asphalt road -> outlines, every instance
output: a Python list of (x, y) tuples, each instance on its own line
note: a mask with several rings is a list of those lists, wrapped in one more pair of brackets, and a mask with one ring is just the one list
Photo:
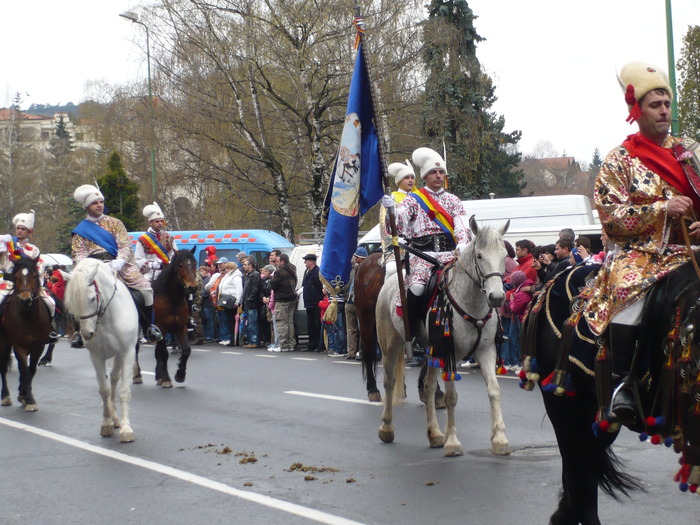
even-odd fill
[[(489, 406), (480, 372), (466, 372), (458, 385), (457, 425), (465, 456), (445, 459), (441, 450), (428, 448), (424, 413), (415, 388), (418, 370), (407, 369), (408, 400), (395, 410), (396, 440), (384, 445), (377, 437), (382, 405), (367, 403), (359, 362), (306, 353), (278, 353), (210, 345), (196, 348), (189, 362), (187, 381), (168, 390), (156, 386), (153, 376), (154, 363), (152, 347), (144, 347), (141, 356), (145, 383), (132, 388), (131, 418), (137, 441), (121, 445), (116, 437), (100, 438), (101, 401), (87, 351), (71, 349), (63, 339), (56, 349), (52, 366), (39, 369), (33, 385), (40, 411), (26, 414), (18, 404), (0, 409), (0, 524), (49, 525), (105, 523), (154, 524), (253, 524), (366, 523), (545, 524), (556, 505), (560, 484), (560, 460), (539, 393), (521, 391), (513, 375), (500, 378), (504, 417), (513, 454), (507, 457), (491, 456)], [(636, 435), (624, 430), (614, 448), (631, 471), (643, 481), (646, 491), (620, 503), (602, 495), (599, 510), (603, 523), (698, 523), (700, 496), (680, 493), (672, 480), (678, 459), (669, 449), (639, 443)], [(16, 366), (9, 377), (12, 394), (16, 399), (17, 377)], [(444, 426), (445, 413), (438, 414)]]

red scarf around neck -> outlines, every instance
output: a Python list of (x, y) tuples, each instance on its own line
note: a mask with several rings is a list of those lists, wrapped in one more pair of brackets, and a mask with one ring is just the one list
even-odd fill
[(632, 157), (637, 158), (652, 171), (683, 194), (691, 198), (697, 215), (700, 211), (700, 197), (696, 188), (692, 185), (672, 149), (661, 147), (644, 136), (640, 132), (630, 136), (622, 143)]

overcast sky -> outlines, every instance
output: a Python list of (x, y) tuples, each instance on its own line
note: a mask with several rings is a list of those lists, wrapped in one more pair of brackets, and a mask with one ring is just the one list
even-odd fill
[[(582, 162), (590, 162), (595, 147), (604, 155), (637, 128), (624, 122), (628, 112), (614, 72), (629, 61), (648, 61), (667, 70), (665, 0), (588, 0), (584, 2), (561, 0), (469, 0), (469, 5), (478, 17), (475, 23), (478, 33), (487, 40), (478, 46), (477, 57), (494, 80), (498, 99), (494, 110), (506, 118), (506, 131), (520, 130), (523, 134), (519, 149), (526, 154), (531, 153), (541, 141), (549, 141), (558, 153), (572, 155)], [(79, 103), (89, 95), (88, 86), (92, 80), (117, 84), (145, 78), (147, 73), (144, 53), (145, 37), (143, 28), (119, 17), (117, 13), (135, 8), (139, 2), (124, 0), (0, 0), (0, 19), (4, 23), (0, 35), (0, 107), (9, 106), (16, 91), (22, 94), (24, 109), (32, 103)], [(690, 25), (700, 25), (700, 0), (672, 0), (676, 60), (680, 55), (682, 38)]]

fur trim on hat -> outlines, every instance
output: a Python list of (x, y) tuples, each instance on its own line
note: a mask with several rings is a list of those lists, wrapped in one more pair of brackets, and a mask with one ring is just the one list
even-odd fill
[(444, 170), (447, 175), (447, 168), (444, 159), (435, 151), (426, 147), (422, 147), (415, 150), (412, 155), (412, 162), (420, 169), (421, 179), (425, 179), (426, 175), (433, 169), (440, 168)]
[(396, 184), (398, 185), (403, 179), (412, 175), (415, 177), (415, 172), (413, 168), (407, 159), (405, 164), (401, 163), (393, 163), (388, 166), (387, 170), (390, 176), (393, 176)]
[(75, 190), (74, 195), (74, 199), (86, 209), (94, 202), (101, 199), (104, 200), (104, 196), (103, 195), (98, 188), (92, 185), (87, 184), (79, 187)]
[(20, 213), (15, 216), (12, 221), (14, 226), (23, 226), (30, 230), (34, 230), (35, 216), (35, 211), (31, 209), (29, 213)]
[(148, 219), (149, 222), (153, 220), (163, 219), (164, 221), (164, 216), (159, 205), (155, 202), (151, 204), (144, 207), (143, 212), (143, 216)]
[(638, 103), (646, 94), (655, 89), (661, 88), (665, 90), (671, 99), (673, 99), (673, 92), (669, 84), (668, 77), (664, 71), (650, 64), (641, 62), (632, 62), (624, 65), (618, 76), (618, 81), (625, 95), (625, 101), (630, 112), (627, 121), (631, 123), (637, 120), (641, 115), (641, 111)]

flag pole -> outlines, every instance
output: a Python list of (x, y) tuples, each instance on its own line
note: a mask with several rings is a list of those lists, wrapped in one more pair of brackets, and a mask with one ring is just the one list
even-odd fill
[[(378, 153), (381, 167), (384, 190), (384, 194), (391, 196), (390, 180), (387, 174), (387, 166), (384, 148), (384, 135), (382, 127), (382, 123), (377, 107), (374, 85), (367, 57), (369, 55), (364, 32), (364, 23), (360, 11), (359, 2), (355, 1), (355, 14), (354, 25), (357, 31), (356, 42), (362, 45), (364, 52), (363, 66), (365, 70), (370, 90), (370, 98), (375, 120), (374, 124), (378, 135)], [(400, 302), (402, 307), (406, 358), (411, 359), (413, 355), (413, 346), (411, 338), (411, 331), (409, 322), (406, 295), (402, 270), (402, 263), (397, 231), (394, 207), (387, 209), (393, 250), (397, 272)]]

